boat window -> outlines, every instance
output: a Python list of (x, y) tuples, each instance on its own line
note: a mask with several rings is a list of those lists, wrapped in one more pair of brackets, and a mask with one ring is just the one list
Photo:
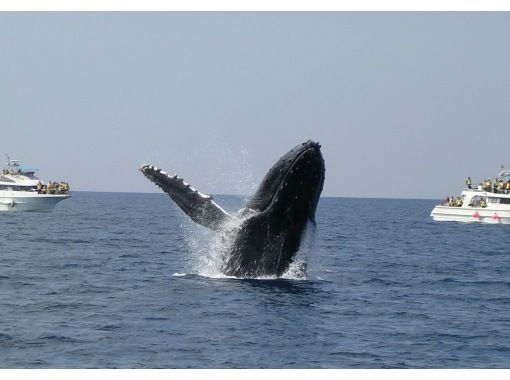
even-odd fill
[(19, 191), (20, 189), (20, 187), (19, 186), (5, 185), (0, 185), (0, 190), (15, 191)]
[(495, 198), (489, 197), (488, 199), (488, 203), (492, 203), (496, 204), (501, 202), (499, 202), (500, 200), (499, 198)]
[(481, 197), (477, 196), (474, 196), (471, 200), (469, 204), (469, 206), (476, 207), (478, 207)]
[(486, 199), (485, 197), (478, 196), (474, 196), (471, 200), (469, 204), (469, 206), (474, 207), (482, 207), (480, 206), (480, 202), (482, 199), (486, 202), (491, 202), (493, 201), (491, 200), (495, 198), (491, 198)]
[(510, 198), (501, 198), (500, 201), (501, 204), (510, 204)]

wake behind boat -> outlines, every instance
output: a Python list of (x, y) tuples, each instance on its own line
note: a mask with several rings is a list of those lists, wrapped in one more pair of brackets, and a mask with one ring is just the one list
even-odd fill
[(431, 217), (436, 221), (446, 221), (475, 222), (497, 224), (510, 224), (510, 170), (502, 170), (493, 183), (490, 179), (486, 179), (475, 188), (471, 187), (471, 178), (466, 179), (467, 189), (462, 192), (460, 197), (454, 198), (446, 198), (443, 204), (438, 205), (431, 211)]
[(41, 181), (36, 175), (37, 169), (20, 165), (19, 161), (10, 159), (7, 155), (7, 162), (0, 176), (0, 211), (49, 211), (53, 209), (57, 203), (70, 197), (69, 185), (65, 182), (56, 183), (50, 182), (46, 184)]

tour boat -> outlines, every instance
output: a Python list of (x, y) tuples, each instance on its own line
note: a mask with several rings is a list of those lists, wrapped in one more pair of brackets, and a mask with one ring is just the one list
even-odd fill
[(20, 165), (19, 160), (12, 160), (7, 155), (7, 162), (0, 175), (0, 211), (49, 211), (53, 209), (57, 203), (70, 197), (69, 185), (63, 182), (59, 183), (55, 183), (49, 182), (45, 184), (36, 176), (37, 169)]
[(486, 180), (475, 188), (471, 188), (469, 183), (467, 190), (462, 191), (461, 196), (453, 200), (447, 200), (433, 209), (430, 216), (436, 221), (478, 222), (479, 223), (504, 224), (510, 224), (510, 189), (510, 170), (502, 170), (494, 182), (499, 186), (494, 186), (490, 180)]

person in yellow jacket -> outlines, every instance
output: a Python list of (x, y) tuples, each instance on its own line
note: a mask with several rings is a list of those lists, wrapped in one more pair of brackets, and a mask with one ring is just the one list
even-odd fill
[(503, 192), (504, 184), (502, 180), (500, 179), (497, 184), (497, 191), (498, 193), (502, 193)]

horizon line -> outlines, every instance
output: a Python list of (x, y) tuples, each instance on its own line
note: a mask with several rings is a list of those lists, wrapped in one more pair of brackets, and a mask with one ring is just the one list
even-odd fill
[[(321, 195), (320, 198), (335, 198), (358, 199), (376, 199), (399, 200), (437, 200), (443, 198), (423, 198), (419, 197), (415, 198), (410, 197), (390, 196), (348, 196), (326, 195)], [(100, 193), (123, 194), (136, 194), (159, 195), (168, 195), (163, 192), (148, 192), (126, 191), (114, 191), (100, 190), (102, 191), (94, 190), (72, 190), (71, 193), (75, 192), (80, 193)], [(225, 196), (246, 197), (250, 197), (251, 195), (236, 194), (214, 193), (208, 194), (214, 197), (215, 196)]]

